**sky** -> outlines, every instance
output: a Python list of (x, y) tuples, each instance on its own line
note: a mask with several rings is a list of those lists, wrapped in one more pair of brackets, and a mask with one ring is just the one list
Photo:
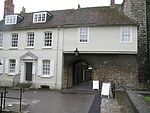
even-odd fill
[[(23, 9), (21, 8), (24, 7), (26, 8), (26, 12), (30, 12), (43, 11), (59, 10), (66, 9), (77, 9), (78, 4), (80, 4), (81, 8), (85, 7), (89, 7), (104, 6), (109, 6), (110, 4), (110, 0), (12, 0), (14, 1), (15, 9), (15, 13), (21, 13), (19, 12)], [(4, 1), (6, 0), (0, 0), (0, 21), (3, 17), (4, 5)], [(122, 0), (116, 0), (116, 4), (120, 4), (124, 1)]]

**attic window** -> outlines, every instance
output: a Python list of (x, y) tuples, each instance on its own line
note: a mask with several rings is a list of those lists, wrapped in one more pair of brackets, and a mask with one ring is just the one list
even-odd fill
[(6, 15), (5, 20), (5, 24), (8, 25), (16, 24), (17, 22), (17, 15)]
[(17, 24), (17, 22), (21, 22), (19, 21), (23, 20), (23, 16), (22, 18), (21, 16), (17, 14), (15, 15), (6, 15), (5, 20), (5, 25), (10, 25)]
[(47, 14), (47, 12), (42, 12), (38, 13), (34, 13), (33, 18), (33, 23), (41, 23), (46, 22)]

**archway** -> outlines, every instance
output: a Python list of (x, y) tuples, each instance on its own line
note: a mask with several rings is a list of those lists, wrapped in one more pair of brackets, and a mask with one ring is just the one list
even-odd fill
[(71, 63), (66, 67), (67, 69), (67, 88), (70, 88), (81, 84), (82, 83), (87, 82), (91, 80), (92, 80), (92, 67), (89, 63), (82, 60), (77, 60)]
[(78, 85), (83, 82), (90, 81), (92, 78), (92, 69), (89, 64), (83, 61), (77, 61), (72, 64), (73, 68), (72, 67), (73, 71), (72, 69), (73, 73), (73, 77), (72, 78), (73, 84), (73, 86)]

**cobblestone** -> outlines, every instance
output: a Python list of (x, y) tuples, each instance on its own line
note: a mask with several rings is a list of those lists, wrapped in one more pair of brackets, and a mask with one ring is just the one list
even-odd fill
[(116, 99), (108, 98), (104, 98), (106, 97), (102, 98), (101, 105), (101, 113), (121, 113), (120, 106), (119, 107), (118, 103)]

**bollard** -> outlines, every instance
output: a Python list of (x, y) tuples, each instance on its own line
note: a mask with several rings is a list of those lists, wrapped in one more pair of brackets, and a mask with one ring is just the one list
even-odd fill
[(19, 111), (21, 112), (22, 106), (22, 94), (23, 90), (24, 89), (20, 88), (20, 107)]
[(0, 109), (0, 113), (2, 113), (3, 105), (3, 92), (1, 92), (1, 104)]
[(115, 83), (112, 81), (111, 80), (111, 85), (112, 97), (115, 98)]

